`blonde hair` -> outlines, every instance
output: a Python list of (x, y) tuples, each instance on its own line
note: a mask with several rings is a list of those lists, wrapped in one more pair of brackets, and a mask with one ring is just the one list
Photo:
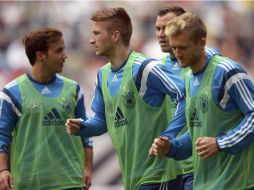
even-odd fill
[(190, 32), (191, 34), (191, 38), (196, 42), (202, 38), (206, 38), (207, 34), (207, 30), (205, 25), (201, 19), (200, 18), (200, 17), (192, 13), (191, 13), (188, 12), (174, 18), (168, 22), (166, 26), (165, 33), (168, 36), (176, 36), (184, 32)]

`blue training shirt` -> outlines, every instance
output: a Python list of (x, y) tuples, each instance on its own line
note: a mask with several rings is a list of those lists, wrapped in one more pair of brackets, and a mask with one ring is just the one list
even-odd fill
[[(220, 109), (226, 112), (231, 112), (238, 109), (243, 113), (244, 117), (240, 124), (233, 129), (218, 136), (216, 138), (219, 148), (232, 154), (240, 152), (249, 146), (248, 145), (254, 142), (254, 87), (253, 83), (243, 68), (237, 63), (231, 60), (223, 61), (218, 65), (215, 71), (212, 84), (212, 96), (214, 101), (219, 108)], [(191, 149), (191, 140), (188, 132), (181, 137), (177, 138), (172, 141), (173, 146), (171, 151), (168, 155), (169, 157), (173, 157), (177, 159), (183, 159), (191, 155), (191, 151), (186, 151), (187, 149)], [(204, 72), (208, 64), (213, 57), (209, 54), (203, 69), (198, 73), (192, 74), (190, 82), (190, 92), (191, 96), (195, 96), (198, 90), (203, 78)], [(162, 134), (168, 137), (168, 134), (170, 134), (169, 128)]]
[[(169, 70), (166, 66), (157, 60), (151, 59), (144, 56), (140, 56), (133, 64), (132, 75), (136, 85), (139, 94), (148, 105), (155, 107), (159, 107), (163, 102), (167, 93), (171, 97), (178, 100), (178, 106), (175, 115), (171, 124), (170, 125), (178, 126), (181, 130), (185, 121), (184, 113), (185, 105), (184, 88), (184, 84), (182, 80), (176, 75)], [(94, 113), (94, 117), (86, 121), (81, 121), (81, 125), (84, 126), (81, 130), (81, 135), (85, 137), (97, 136), (107, 132), (104, 103), (102, 92), (102, 79), (103, 67), (98, 71), (97, 78), (95, 84), (95, 91), (92, 103), (92, 109)], [(127, 60), (116, 70), (111, 69), (109, 73), (108, 84), (109, 91), (112, 96), (116, 96), (120, 88), (123, 76), (123, 71)]]
[[(16, 80), (11, 81), (11, 82), (4, 86), (3, 90), (0, 93), (0, 152), (9, 152), (9, 148), (12, 140), (12, 136), (11, 134), (15, 127), (19, 119), (22, 114), (22, 102), (20, 90)], [(27, 75), (35, 89), (42, 95), (51, 98), (57, 97), (61, 93), (63, 85), (63, 77), (57, 74), (53, 77), (51, 81), (47, 83), (41, 83), (34, 81), (31, 77), (29, 72)], [(84, 103), (84, 96), (82, 91), (78, 83), (76, 83), (77, 97), (77, 104), (75, 110), (75, 114), (76, 118), (87, 118)], [(91, 139), (82, 139), (84, 147), (92, 147), (92, 143)]]

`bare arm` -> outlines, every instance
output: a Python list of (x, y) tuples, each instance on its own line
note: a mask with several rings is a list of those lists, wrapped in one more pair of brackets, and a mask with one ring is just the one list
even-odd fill
[(8, 165), (8, 155), (5, 153), (0, 153), (0, 190), (11, 190), (13, 186), (13, 181), (12, 176), (9, 170)]
[(93, 161), (93, 148), (91, 147), (86, 147), (85, 149), (84, 147), (85, 158), (85, 162), (84, 175), (83, 173), (84, 177), (84, 180), (85, 190), (88, 190), (90, 187), (92, 183), (92, 177)]

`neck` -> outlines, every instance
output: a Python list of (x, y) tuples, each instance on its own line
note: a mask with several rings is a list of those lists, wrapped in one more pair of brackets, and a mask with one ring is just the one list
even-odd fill
[(119, 48), (115, 50), (117, 51), (115, 51), (109, 56), (108, 57), (109, 62), (110, 62), (113, 69), (118, 69), (127, 58), (130, 52), (129, 48), (123, 47), (125, 48)]
[(52, 75), (52, 73), (45, 70), (45, 68), (43, 68), (40, 64), (40, 63), (37, 64), (36, 62), (35, 64), (32, 68), (31, 71), (31, 75), (32, 79), (38, 82), (42, 83), (46, 83), (50, 81), (51, 81), (51, 80), (54, 75), (53, 73)]
[(195, 73), (193, 74), (200, 72), (203, 68), (206, 62), (207, 56), (206, 52), (204, 50), (201, 54), (201, 55), (198, 60), (195, 61), (195, 64), (190, 65), (190, 67), (192, 71), (192, 73)]

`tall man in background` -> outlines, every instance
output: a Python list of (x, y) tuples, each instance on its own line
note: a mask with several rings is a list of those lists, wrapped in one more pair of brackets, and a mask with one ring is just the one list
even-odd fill
[(111, 138), (117, 153), (124, 182), (125, 190), (146, 190), (173, 189), (175, 190), (182, 189), (182, 180), (181, 175), (177, 176), (179, 168), (173, 159), (148, 158), (148, 154), (150, 145), (155, 137), (159, 135), (168, 126), (168, 122), (166, 113), (165, 96), (167, 95), (175, 99), (177, 99), (178, 103), (172, 124), (178, 126), (182, 127), (184, 115), (185, 100), (184, 95), (184, 86), (182, 80), (167, 69), (165, 65), (156, 60), (148, 58), (141, 54), (130, 50), (130, 41), (132, 33), (132, 25), (130, 17), (123, 8), (112, 8), (98, 11), (92, 17), (93, 24), (90, 42), (95, 48), (97, 56), (105, 56), (110, 62), (99, 70), (95, 86), (95, 92), (92, 104), (92, 109), (95, 113), (94, 117), (87, 121), (71, 119), (67, 120), (66, 124), (67, 132), (74, 135), (81, 128), (79, 135), (86, 137), (97, 136), (102, 134), (108, 132)]
[[(8, 190), (12, 189), (19, 190), (80, 190), (86, 185), (85, 189), (89, 188), (91, 184), (93, 150), (90, 139), (82, 139), (79, 137), (70, 136), (66, 134), (64, 125), (66, 119), (71, 117), (80, 118), (86, 118), (86, 111), (84, 105), (84, 97), (78, 83), (57, 74), (62, 71), (66, 57), (65, 48), (62, 32), (52, 28), (42, 28), (31, 32), (23, 40), (28, 58), (32, 67), (30, 72), (22, 75), (6, 85), (0, 94), (0, 190)], [(10, 158), (11, 164), (7, 163)]]

